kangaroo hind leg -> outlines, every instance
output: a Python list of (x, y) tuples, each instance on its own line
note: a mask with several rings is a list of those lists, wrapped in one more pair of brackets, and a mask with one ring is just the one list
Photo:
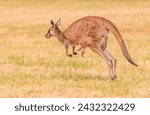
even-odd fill
[(112, 80), (117, 78), (116, 73), (116, 59), (111, 55), (107, 49), (107, 43), (108, 35), (107, 35), (101, 39), (100, 46), (103, 52), (106, 56), (111, 62), (110, 69), (110, 75), (112, 79)]
[(92, 50), (99, 55), (105, 60), (109, 67), (110, 72), (110, 76), (113, 81), (114, 79), (114, 77), (112, 73), (113, 69), (113, 65), (112, 61), (109, 57), (100, 46), (98, 42), (96, 46), (95, 44), (90, 46), (91, 50)]
[(104, 52), (107, 56), (109, 59), (110, 61), (111, 59), (112, 66), (110, 70), (110, 74), (112, 79), (113, 80), (117, 78), (116, 71), (116, 60), (108, 51), (106, 47), (104, 51)]

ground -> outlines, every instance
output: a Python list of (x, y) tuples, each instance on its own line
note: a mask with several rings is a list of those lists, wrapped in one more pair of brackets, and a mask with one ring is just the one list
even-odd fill
[[(34, 0), (27, 1), (27, 0), (4, 0), (0, 2), (0, 12), (1, 16), (0, 21), (0, 97), (150, 97), (150, 86), (149, 88), (150, 80), (150, 50), (149, 41), (150, 43), (149, 35), (150, 31), (149, 29), (150, 25), (149, 21), (150, 17), (149, 13), (150, 11), (150, 1), (134, 0), (107, 0), (103, 1), (95, 0), (44, 0), (40, 1)], [(116, 38), (110, 33), (108, 44), (108, 48), (117, 60), (117, 73), (118, 77), (115, 81), (111, 81), (109, 74), (108, 67), (104, 60), (88, 48), (86, 50), (85, 55), (81, 58), (80, 53), (72, 58), (65, 56), (65, 49), (63, 45), (61, 45), (55, 37), (48, 39), (44, 37), (50, 25), (50, 18), (56, 21), (61, 17), (61, 23), (60, 28), (63, 30), (68, 27), (71, 23), (80, 18), (86, 16), (91, 16), (91, 15), (104, 17), (114, 22), (120, 31), (127, 46), (130, 55), (139, 66), (137, 67), (130, 64), (123, 56)]]

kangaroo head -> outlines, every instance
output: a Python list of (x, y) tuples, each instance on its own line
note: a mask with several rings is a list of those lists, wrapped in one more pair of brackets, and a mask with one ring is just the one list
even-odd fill
[(60, 25), (61, 19), (59, 19), (55, 24), (53, 20), (50, 21), (51, 25), (51, 26), (48, 30), (48, 31), (45, 36), (46, 38), (50, 38), (52, 36), (57, 36), (60, 32), (59, 28), (57, 27)]

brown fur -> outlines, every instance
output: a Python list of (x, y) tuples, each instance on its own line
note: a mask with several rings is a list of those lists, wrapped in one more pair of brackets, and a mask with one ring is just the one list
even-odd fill
[(73, 54), (77, 54), (75, 51), (75, 45), (80, 45), (81, 47), (81, 48), (77, 50), (81, 50), (82, 48), (82, 55), (84, 54), (85, 50), (86, 47), (90, 47), (93, 51), (101, 56), (107, 63), (110, 69), (110, 75), (112, 79), (112, 80), (116, 78), (116, 60), (108, 51), (107, 46), (107, 42), (109, 31), (110, 31), (114, 34), (118, 41), (122, 51), (126, 59), (132, 64), (136, 66), (138, 65), (133, 61), (128, 52), (124, 42), (120, 33), (115, 25), (110, 21), (104, 18), (95, 16), (89, 16), (80, 19), (71, 24), (65, 31), (61, 32), (59, 28), (58, 27), (60, 23), (60, 19), (56, 24), (52, 21), (51, 23), (54, 28), (55, 29), (50, 29), (51, 31), (46, 34), (46, 37), (48, 37), (48, 33), (51, 36), (53, 32), (56, 37), (57, 37), (59, 41), (65, 45), (66, 53), (66, 55), (71, 57), (73, 55), (69, 54), (68, 53), (68, 47), (69, 45), (73, 45)]

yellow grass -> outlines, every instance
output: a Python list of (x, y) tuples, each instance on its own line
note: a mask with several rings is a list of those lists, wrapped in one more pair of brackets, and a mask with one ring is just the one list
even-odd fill
[[(150, 34), (150, 25), (149, 21), (150, 17), (150, 1), (134, 0), (106, 0), (104, 1), (96, 0), (26, 0), (0, 0), (0, 15), (1, 13), (0, 22), (0, 97), (150, 97)], [(63, 30), (69, 26), (74, 21), (80, 18), (89, 15), (94, 15), (104, 17), (114, 22), (121, 32), (130, 54), (139, 66), (138, 68), (133, 66), (129, 63), (126, 60), (123, 56), (117, 41), (114, 36), (110, 34), (108, 46), (111, 52), (117, 59), (117, 71), (118, 79), (112, 82), (109, 77), (107, 65), (102, 58), (87, 48), (84, 57), (80, 57), (80, 53), (76, 56), (70, 58), (65, 55), (64, 45), (63, 47), (56, 38), (45, 39), (44, 36), (49, 26), (50, 19), (58, 20), (60, 17), (62, 20), (60, 28)]]

